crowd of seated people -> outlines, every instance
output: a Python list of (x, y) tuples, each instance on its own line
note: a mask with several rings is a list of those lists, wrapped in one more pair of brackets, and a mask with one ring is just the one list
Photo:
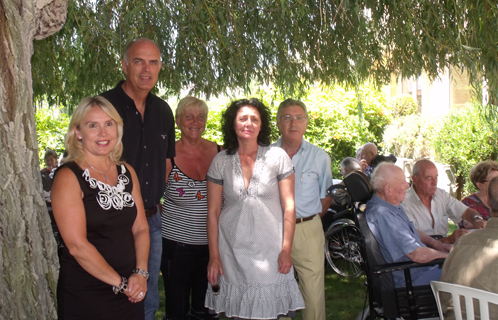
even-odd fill
[[(449, 251), (459, 238), (469, 233), (469, 229), (484, 229), (492, 211), (492, 197), (498, 197), (498, 179), (496, 179), (496, 195), (492, 194), (491, 181), (498, 176), (498, 163), (494, 161), (484, 161), (479, 163), (471, 170), (470, 179), (478, 191), (466, 198), (461, 202), (454, 198), (447, 192), (437, 187), (438, 171), (434, 163), (426, 159), (416, 161), (411, 179), (411, 187), (408, 183), (402, 169), (393, 164), (397, 159), (393, 156), (380, 156), (374, 143), (368, 143), (357, 149), (356, 158), (347, 157), (340, 162), (343, 177), (354, 171), (361, 171), (370, 177), (374, 192), (373, 198), (366, 204), (366, 218), (374, 236), (378, 242), (384, 259), (389, 263), (405, 261), (412, 261), (422, 263), (447, 256)], [(441, 269), (436, 266), (411, 270), (413, 285), (421, 285), (440, 278)], [(480, 270), (482, 264), (479, 259), (469, 261), (465, 256), (461, 262), (473, 270)], [(484, 244), (484, 236), (490, 244), (489, 234), (483, 230), (479, 232), (482, 249), (478, 252), (496, 250)], [(396, 286), (404, 286), (404, 278), (401, 271), (393, 274)], [(448, 224), (449, 218), (460, 227), (448, 236)], [(469, 250), (468, 237), (464, 237), (459, 247), (465, 246)], [(490, 233), (494, 225), (490, 225), (485, 230)], [(470, 280), (461, 284), (472, 285)], [(457, 282), (454, 275), (450, 282)], [(451, 269), (446, 262), (445, 270)], [(489, 259), (498, 261), (498, 259), (488, 257), (487, 264)], [(382, 159), (376, 163), (375, 158)], [(455, 254), (451, 254), (453, 262)], [(467, 274), (469, 279), (475, 278)], [(498, 213), (498, 199), (496, 203)], [(498, 251), (491, 254), (496, 255)]]

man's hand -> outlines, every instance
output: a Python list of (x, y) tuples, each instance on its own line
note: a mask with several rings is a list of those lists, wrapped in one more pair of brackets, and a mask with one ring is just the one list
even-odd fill
[(474, 225), (475, 229), (480, 229), (485, 227), (486, 225), (486, 221), (485, 221), (481, 219), (474, 219)]
[(449, 253), (453, 246), (453, 244), (450, 244), (444, 243), (440, 241), (434, 241), (437, 243), (434, 248), (435, 249), (442, 252)]
[(453, 244), (458, 240), (458, 238), (465, 234), (469, 233), (469, 231), (465, 229), (458, 229), (454, 231), (450, 236), (442, 238), (440, 241), (444, 243)]
[(366, 160), (364, 159), (363, 158), (360, 162), (360, 164), (361, 162), (362, 172), (366, 172), (365, 171), (368, 166), (368, 164)]

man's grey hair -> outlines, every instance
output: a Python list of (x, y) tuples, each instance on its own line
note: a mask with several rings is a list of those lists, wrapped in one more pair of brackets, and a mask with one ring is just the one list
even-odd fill
[(346, 168), (348, 168), (350, 172), (353, 171), (362, 171), (361, 162), (355, 158), (351, 157), (346, 157), (340, 162), (341, 170), (343, 170)]
[(498, 217), (498, 177), (494, 177), (490, 182), (488, 186), (488, 198), (489, 206), (491, 210), (491, 213), (493, 217)]
[(382, 162), (375, 168), (371, 175), (371, 179), (370, 181), (372, 185), (373, 189), (375, 193), (384, 193), (384, 187), (388, 184), (392, 182), (393, 175), (392, 174), (393, 169), (398, 167), (396, 165), (388, 162)]
[(291, 106), (298, 106), (302, 108), (305, 114), (307, 120), (308, 118), (308, 114), (306, 105), (302, 102), (302, 101), (289, 98), (280, 103), (277, 113), (277, 121), (279, 120), (283, 109), (284, 109)]
[(412, 174), (412, 176), (420, 176), (422, 173), (422, 168), (424, 165), (431, 164), (435, 165), (434, 164), (433, 162), (427, 159), (421, 159), (416, 161), (413, 167)]
[(126, 47), (123, 54), (123, 60), (124, 60), (126, 65), (128, 66), (129, 62), (129, 55), (128, 57), (129, 51), (134, 44), (145, 42), (146, 42), (154, 44), (158, 49), (160, 53), (160, 51), (158, 45), (153, 41), (149, 39), (145, 38), (137, 38), (129, 43)]

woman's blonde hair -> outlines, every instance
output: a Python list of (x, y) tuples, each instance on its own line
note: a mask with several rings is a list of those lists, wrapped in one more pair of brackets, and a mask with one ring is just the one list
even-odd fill
[(188, 110), (186, 109), (192, 108), (200, 110), (206, 115), (206, 119), (209, 112), (209, 109), (205, 101), (192, 96), (186, 96), (180, 100), (176, 109), (175, 116), (177, 120), (181, 123), (181, 121), (183, 114)]
[(117, 142), (114, 148), (109, 155), (110, 158), (114, 163), (119, 164), (123, 163), (121, 159), (123, 148), (122, 142), (123, 130), (123, 122), (119, 114), (110, 102), (102, 96), (96, 96), (83, 99), (73, 113), (65, 138), (65, 147), (68, 155), (60, 162), (65, 163), (72, 161), (78, 161), (86, 159), (82, 143), (76, 136), (74, 130), (75, 128), (79, 130), (81, 122), (88, 112), (94, 107), (99, 107), (113, 120), (114, 120), (117, 126)]

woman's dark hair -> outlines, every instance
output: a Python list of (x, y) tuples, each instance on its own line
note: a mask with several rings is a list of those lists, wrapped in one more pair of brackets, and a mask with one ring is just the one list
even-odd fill
[(243, 107), (247, 106), (256, 108), (259, 113), (261, 120), (261, 129), (258, 135), (257, 140), (258, 144), (262, 146), (268, 146), (270, 143), (270, 135), (271, 131), (270, 124), (270, 110), (261, 102), (257, 99), (253, 98), (251, 99), (244, 99), (233, 101), (225, 111), (222, 116), (221, 127), (224, 144), (224, 146), (227, 150), (227, 154), (231, 155), (235, 153), (239, 146), (237, 136), (235, 130), (235, 121), (238, 111)]

